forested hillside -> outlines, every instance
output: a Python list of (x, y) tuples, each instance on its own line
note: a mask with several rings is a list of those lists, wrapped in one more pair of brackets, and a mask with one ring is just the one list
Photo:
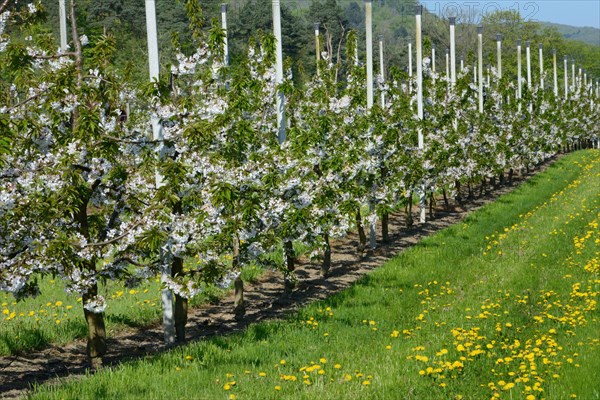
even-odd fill
[[(333, 54), (334, 63), (345, 57), (346, 35), (351, 30), (356, 30), (362, 36), (359, 41), (360, 51), (364, 49), (364, 7), (362, 1), (306, 0), (293, 2), (283, 0), (282, 5), (282, 20), (284, 57), (288, 57), (294, 67), (295, 79), (300, 79), (298, 72), (314, 73), (314, 22), (320, 22), (323, 48)], [(139, 81), (147, 77), (145, 15), (143, 2), (118, 0), (77, 1), (80, 28), (92, 39), (104, 33), (111, 33), (116, 37), (119, 51), (114, 64), (122, 68), (128, 67)], [(490, 65), (495, 65), (495, 49), (490, 43), (494, 42), (496, 33), (502, 33), (509, 72), (517, 39), (530, 40), (534, 47), (543, 42), (547, 56), (547, 67), (551, 68), (550, 49), (556, 48), (560, 64), (564, 55), (574, 59), (593, 76), (600, 77), (600, 52), (597, 46), (565, 39), (557, 27), (541, 23), (525, 21), (515, 11), (501, 11), (484, 17), (484, 56)], [(374, 2), (374, 39), (383, 34), (385, 42), (385, 63), (388, 69), (394, 67), (406, 70), (408, 62), (408, 42), (414, 40), (414, 0), (400, 0), (395, 2)], [(248, 41), (259, 30), (272, 31), (271, 0), (240, 0), (229, 3), (228, 18), (230, 51), (233, 67), (244, 60)], [(162, 65), (167, 67), (174, 53), (174, 38), (185, 49), (190, 38), (184, 1), (156, 0)], [(445, 49), (449, 47), (447, 22), (433, 14), (425, 12), (423, 25), (426, 55), (432, 45), (438, 49), (439, 62), (443, 62)], [(457, 58), (463, 57), (467, 63), (473, 63), (474, 55), (469, 49), (475, 49), (476, 25), (461, 20), (457, 28)], [(205, 29), (209, 29), (213, 18), (219, 19), (221, 0), (205, 0), (201, 1)], [(58, 2), (53, 0), (41, 0), (47, 12), (47, 29), (57, 35), (58, 31)]]
[(566, 38), (571, 40), (578, 41), (596, 46), (600, 46), (600, 29), (595, 28), (591, 27), (578, 27), (569, 25), (559, 24), (548, 22), (542, 22), (541, 25), (543, 26), (555, 28)]

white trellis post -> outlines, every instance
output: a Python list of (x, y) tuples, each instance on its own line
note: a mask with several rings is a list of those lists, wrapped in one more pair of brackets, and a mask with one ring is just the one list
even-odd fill
[(531, 59), (530, 46), (530, 42), (528, 39), (526, 42), (526, 55), (527, 75), (527, 86), (528, 90), (530, 90), (532, 85), (531, 84)]
[(461, 55), (460, 64), (460, 72), (462, 73), (464, 69), (464, 55)]
[(366, 38), (366, 53), (367, 83), (366, 81), (367, 89), (367, 108), (370, 109), (373, 105), (373, 63), (372, 30), (372, 0), (365, 0), (365, 16)]
[(578, 71), (578, 81), (577, 79), (578, 86), (577, 84), (579, 93), (581, 92), (583, 80), (582, 77), (582, 67), (580, 63)]
[(408, 43), (408, 73), (409, 77), (411, 77), (413, 76), (412, 71), (413, 71), (412, 60), (412, 43)]
[[(449, 17), (449, 23), (450, 45), (450, 86), (452, 91), (456, 84), (456, 52), (455, 29), (455, 25), (456, 17)], [(453, 129), (456, 130), (458, 129), (458, 121), (455, 117), (452, 122)]]
[(450, 79), (450, 69), (449, 52), (449, 48), (446, 48), (445, 53), (445, 58), (446, 76), (449, 81)]
[[(416, 24), (416, 68), (417, 76), (417, 108), (419, 120), (423, 120), (423, 67), (422, 44), (422, 6), (418, 5), (415, 10)], [(426, 223), (426, 198), (425, 187), (421, 186), (419, 195), (420, 199), (420, 223)], [(422, 129), (419, 126), (418, 133), (418, 146), (421, 151), (424, 149), (424, 141)]]
[[(147, 31), (149, 65), (150, 81), (159, 81), (159, 56), (157, 32), (155, 0), (146, 0), (145, 4)], [(165, 287), (161, 293), (163, 312), (163, 317), (164, 339), (166, 344), (171, 344), (175, 343), (174, 313), (173, 302), (173, 294), (170, 289)], [(163, 140), (163, 132), (161, 123), (157, 114), (153, 112), (151, 118), (153, 133), (153, 141), (159, 141)], [(161, 279), (163, 283), (170, 277), (171, 272), (169, 264), (162, 267)], [(155, 179), (157, 188), (162, 185), (163, 178), (157, 170)]]
[[(276, 42), (276, 81), (277, 85), (283, 84), (283, 65), (282, 42), (281, 19), (280, 0), (272, 0), (273, 26), (273, 30)], [(285, 106), (285, 96), (282, 90), (278, 90), (276, 105), (277, 111), (278, 139), (280, 144), (286, 140), (286, 129)]]
[(575, 65), (575, 59), (572, 59), (572, 67), (571, 65), (572, 75), (571, 83), (573, 87), (574, 88), (570, 91), (575, 93), (576, 89), (576, 84)]
[(497, 57), (497, 68), (498, 78), (501, 79), (502, 77), (502, 59), (501, 55), (502, 43), (502, 35), (498, 33), (496, 36)]
[(564, 96), (566, 100), (568, 97), (569, 90), (568, 81), (568, 59), (566, 55), (564, 57)]
[(65, 0), (59, 0), (59, 13), (60, 35), (60, 47), (62, 52), (66, 52), (68, 44), (67, 39), (67, 30), (66, 11), (66, 7)]
[(477, 65), (473, 65), (473, 81), (476, 85), (478, 82), (478, 70)]
[(314, 23), (315, 43), (316, 55), (316, 65), (317, 67), (316, 70), (318, 76), (320, 73), (319, 69), (320, 55), (320, 47), (319, 38), (320, 30), (320, 26), (319, 22), (315, 22), (317, 23)]
[(518, 74), (517, 97), (519, 113), (521, 110), (521, 105), (520, 101), (522, 94), (522, 62), (521, 58), (522, 48), (522, 42), (521, 39), (517, 40), (517, 64)]
[(478, 25), (478, 94), (479, 112), (483, 114), (483, 27)]
[[(380, 75), (383, 82), (385, 79), (384, 55), (384, 48), (383, 50), (384, 42), (384, 37), (383, 35), (379, 35), (378, 40), (379, 38), (379, 57)], [(381, 107), (385, 109), (385, 92), (381, 90)]]
[(487, 64), (487, 86), (489, 87), (491, 83), (491, 65), (489, 64)]
[(432, 46), (431, 54), (432, 56), (432, 72), (436, 72), (436, 50), (434, 46)]
[(557, 70), (557, 66), (556, 49), (553, 49), (552, 53), (553, 55), (553, 82), (554, 96), (558, 98), (558, 85)]
[(229, 65), (229, 53), (228, 44), (227, 11), (227, 4), (221, 4), (221, 23), (222, 29), (224, 32), (224, 63), (226, 66)]
[[(365, 0), (365, 18), (366, 40), (366, 52), (367, 74), (367, 109), (369, 110), (372, 108), (374, 99), (373, 86), (373, 48), (372, 25), (372, 0)], [(370, 248), (375, 249), (377, 245), (376, 238), (376, 226), (374, 221), (370, 223)], [(370, 211), (374, 212), (374, 200), (370, 198), (369, 203)]]
[(543, 92), (544, 89), (544, 76), (543, 57), (543, 46), (540, 42), (539, 47), (539, 59), (540, 79), (540, 87)]
[(455, 17), (449, 17), (450, 31), (450, 76), (451, 86), (454, 87), (456, 83), (456, 57), (455, 34)]

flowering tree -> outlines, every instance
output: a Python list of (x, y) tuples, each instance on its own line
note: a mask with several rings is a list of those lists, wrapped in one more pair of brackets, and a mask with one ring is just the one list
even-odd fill
[[(8, 64), (14, 80), (9, 90), (12, 101), (2, 108), (2, 126), (11, 138), (11, 151), (0, 171), (0, 289), (12, 292), (17, 299), (38, 294), (38, 277), (46, 275), (58, 276), (65, 281), (67, 291), (81, 296), (88, 329), (88, 353), (94, 365), (99, 365), (106, 350), (106, 335), (103, 316), (107, 301), (98, 293), (99, 280), (132, 278), (134, 273), (128, 266), (134, 261), (130, 256), (130, 235), (142, 222), (137, 219), (139, 183), (130, 181), (130, 175), (140, 160), (137, 150), (121, 139), (132, 136), (121, 120), (124, 103), (131, 100), (131, 92), (110, 67), (110, 58), (114, 50), (114, 39), (106, 35), (90, 46), (87, 59), (83, 58), (83, 46), (88, 44), (85, 36), (79, 37), (75, 20), (75, 9), (72, 1), (70, 7), (73, 52), (58, 52), (45, 38), (34, 38), (26, 45), (7, 43), (2, 56)], [(29, 13), (39, 12), (35, 6), (29, 6)]]

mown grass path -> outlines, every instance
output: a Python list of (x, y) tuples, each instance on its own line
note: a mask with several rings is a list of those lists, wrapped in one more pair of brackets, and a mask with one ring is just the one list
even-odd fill
[(31, 398), (96, 399), (100, 398), (191, 399), (335, 399), (346, 398), (393, 399), (480, 399), (484, 398), (533, 399), (600, 398), (600, 327), (597, 304), (600, 262), (600, 154), (597, 150), (569, 154), (510, 194), (477, 211), (460, 223), (421, 241), (337, 296), (307, 307), (289, 319), (253, 325), (243, 333), (199, 342), (152, 358), (128, 364), (59, 386), (40, 388)]

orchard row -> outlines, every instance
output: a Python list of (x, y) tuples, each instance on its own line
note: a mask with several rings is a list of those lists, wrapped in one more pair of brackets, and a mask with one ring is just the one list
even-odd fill
[[(171, 80), (157, 80), (142, 88), (135, 87), (111, 65), (116, 39), (108, 35), (89, 43), (72, 21), (71, 49), (56, 50), (54, 41), (43, 35), (33, 36), (25, 45), (14, 42), (2, 31), (13, 22), (36, 19), (36, 6), (17, 11), (0, 10), (0, 56), (13, 82), (0, 107), (0, 127), (10, 150), (0, 164), (0, 290), (11, 292), (19, 299), (39, 294), (38, 277), (49, 274), (62, 280), (69, 292), (81, 297), (88, 328), (88, 349), (90, 358), (99, 361), (107, 349), (103, 314), (108, 300), (98, 294), (98, 284), (112, 279), (132, 288), (161, 274), (167, 298), (174, 293), (174, 310), (165, 309), (166, 319), (173, 311), (177, 338), (184, 341), (188, 299), (202, 291), (206, 283), (234, 284), (237, 293), (235, 314), (243, 316), (243, 284), (238, 273), (247, 264), (282, 270), (289, 288), (294, 284), (294, 243), (303, 243), (320, 262), (325, 276), (331, 264), (330, 241), (358, 228), (361, 252), (368, 245), (364, 227), (382, 223), (383, 240), (387, 240), (388, 213), (401, 206), (411, 207), (414, 195), (433, 198), (435, 193), (459, 197), (461, 186), (500, 184), (508, 173), (535, 165), (562, 150), (598, 143), (598, 99), (591, 82), (575, 81), (566, 100), (530, 82), (525, 87), (492, 69), (489, 81), (474, 85), (468, 68), (458, 71), (456, 79), (432, 70), (430, 58), (422, 59), (420, 81), (397, 71), (385, 80), (379, 75), (374, 85), (382, 101), (368, 108), (367, 71), (356, 59), (357, 34), (349, 33), (347, 64), (333, 64), (333, 54), (322, 53), (317, 75), (300, 88), (292, 82), (290, 73), (278, 83), (276, 37), (258, 34), (251, 44), (245, 67), (234, 71), (227, 67), (224, 47), (225, 31), (215, 25), (207, 34), (193, 27), (198, 49), (192, 54), (179, 54), (171, 67)], [(282, 109), (285, 105), (285, 141), (281, 140)], [(70, 3), (71, 22), (76, 11)], [(282, 262), (275, 254), (283, 252)]]

